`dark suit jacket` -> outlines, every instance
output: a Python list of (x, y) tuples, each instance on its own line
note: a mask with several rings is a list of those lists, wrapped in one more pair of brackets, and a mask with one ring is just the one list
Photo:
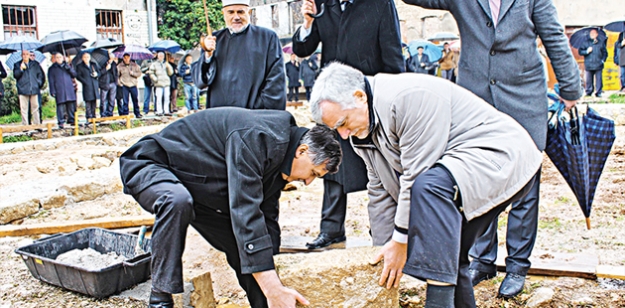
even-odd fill
[[(607, 59), (608, 53), (607, 54), (606, 41), (608, 40), (599, 38), (596, 41), (589, 38), (580, 47), (578, 51), (580, 55), (584, 56), (584, 60), (585, 70), (589, 71), (600, 70), (604, 69), (604, 63)], [(588, 53), (587, 49), (592, 46), (592, 52)]]
[(51, 95), (55, 98), (57, 104), (73, 101), (76, 102), (76, 93), (74, 89), (73, 80), (76, 76), (76, 71), (66, 61), (61, 65), (55, 63), (51, 65), (48, 71), (49, 91)]
[[(422, 73), (427, 74), (429, 66), (431, 65), (428, 55), (424, 54), (423, 54), (420, 61), (419, 62), (418, 55), (416, 55), (412, 56), (410, 61), (408, 64), (410, 67), (410, 71), (418, 73)], [(425, 66), (421, 66), (421, 63), (425, 64), (423, 65)]]
[[(81, 62), (76, 66), (77, 79), (81, 82), (82, 86), (82, 90), (83, 96), (84, 101), (94, 101), (99, 99), (99, 82), (98, 80), (100, 69), (96, 62), (91, 61), (88, 67), (83, 61), (79, 61)], [(91, 74), (95, 71), (98, 73), (98, 76), (94, 78)]]
[(297, 87), (301, 86), (299, 79), (300, 75), (300, 66), (299, 64), (295, 65), (290, 61), (285, 64), (286, 76), (287, 74), (288, 87)]
[(581, 97), (583, 93), (578, 67), (574, 59), (562, 26), (558, 20), (556, 9), (552, 0), (501, 0), (501, 4), (498, 25), (494, 26), (490, 11), (489, 0), (402, 0), (408, 4), (414, 4), (425, 8), (446, 10), (450, 11), (457, 23), (463, 43), (458, 69), (457, 83), (471, 91), (498, 109), (514, 118), (529, 132), (539, 149), (544, 150), (546, 143), (547, 123), (546, 80), (543, 64), (536, 45), (536, 37), (540, 36), (548, 54), (559, 84), (561, 96), (568, 100), (575, 100)]
[[(310, 35), (304, 41), (300, 40), (301, 27), (295, 33), (292, 40), (293, 52), (300, 57), (306, 57), (315, 52), (319, 43), (322, 43), (322, 51), (321, 68), (333, 61), (339, 61), (360, 70), (366, 75), (374, 75), (378, 73), (399, 73), (405, 71), (405, 64), (403, 59), (398, 17), (395, 5), (393, 0), (355, 0), (342, 12), (339, 0), (319, 0), (315, 2), (319, 13), (321, 3), (325, 3), (326, 11), (324, 15), (313, 22)], [(331, 175), (326, 175), (324, 179), (332, 180), (343, 185), (345, 193), (367, 189), (366, 185), (368, 181), (365, 164), (362, 160), (353, 150), (349, 142), (338, 137), (343, 153), (343, 159), (338, 172)]]
[[(241, 261), (241, 269), (244, 274), (274, 269), (272, 240), (267, 230), (264, 208), (273, 208), (267, 204), (267, 198), (272, 196), (282, 188), (286, 182), (282, 180), (281, 173), (289, 174), (297, 145), (307, 129), (297, 127), (291, 114), (287, 111), (269, 110), (250, 110), (232, 107), (222, 107), (208, 110), (186, 117), (171, 124), (158, 133), (146, 136), (125, 152), (120, 158), (120, 170), (125, 193), (136, 195), (151, 185), (165, 181), (184, 184), (193, 198), (195, 208), (201, 207), (230, 215)], [(273, 204), (275, 212), (278, 204)]]

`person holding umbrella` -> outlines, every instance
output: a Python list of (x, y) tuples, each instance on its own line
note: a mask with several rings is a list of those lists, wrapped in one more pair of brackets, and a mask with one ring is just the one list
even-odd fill
[(101, 68), (99, 80), (100, 94), (100, 113), (101, 117), (109, 117), (113, 115), (117, 91), (117, 87), (119, 80), (119, 75), (116, 61), (116, 57), (113, 53), (109, 53), (109, 59), (103, 67)]
[(179, 83), (178, 78), (178, 67), (175, 62), (175, 58), (172, 53), (168, 53), (167, 58), (169, 65), (173, 70), (173, 74), (170, 75), (170, 96), (169, 100), (170, 102), (170, 106), (169, 110), (173, 113), (177, 112), (177, 108), (178, 86)]
[(2, 80), (8, 76), (3, 64), (0, 61), (0, 99), (1, 101), (4, 96), (4, 93), (5, 89)]
[(85, 102), (87, 125), (89, 124), (89, 119), (96, 118), (96, 102), (99, 97), (99, 81), (98, 81), (100, 69), (97, 63), (91, 60), (91, 54), (84, 52), (81, 57), (82, 61), (76, 66), (77, 78), (82, 85), (83, 98)]
[(297, 102), (299, 94), (297, 89), (301, 86), (300, 81), (300, 65), (295, 54), (290, 54), (290, 62), (286, 63), (285, 68), (288, 80), (288, 88), (289, 92), (288, 99), (289, 102)]
[(22, 50), (22, 60), (14, 64), (13, 73), (16, 80), (20, 104), (20, 108), (22, 120), (22, 125), (28, 125), (28, 114), (29, 106), (32, 117), (32, 124), (36, 125), (41, 124), (41, 120), (39, 110), (38, 96), (45, 82), (45, 76), (41, 67), (37, 61), (32, 61), (30, 51), (26, 50)]
[(410, 63), (408, 64), (413, 72), (427, 74), (429, 69), (427, 68), (431, 65), (428, 55), (423, 53), (425, 47), (421, 46), (420, 45), (417, 49), (418, 53), (414, 56), (411, 59)]
[(454, 66), (455, 61), (454, 56), (455, 58), (455, 53), (451, 49), (448, 42), (445, 42), (443, 46), (443, 57), (439, 60), (441, 73), (441, 77), (448, 80), (452, 80), (453, 72), (455, 67)]
[(606, 40), (599, 38), (599, 34), (597, 29), (591, 29), (589, 32), (589, 37), (580, 47), (578, 51), (580, 55), (584, 56), (584, 60), (586, 83), (585, 92), (587, 96), (591, 96), (594, 90), (597, 98), (602, 96), (602, 72), (604, 67), (604, 63), (607, 58)]
[(122, 58), (122, 63), (118, 65), (119, 78), (119, 82), (122, 87), (123, 95), (123, 107), (119, 110), (120, 115), (128, 115), (129, 111), (129, 95), (132, 100), (133, 106), (133, 112), (136, 118), (142, 118), (138, 100), (138, 91), (137, 87), (138, 79), (141, 75), (141, 69), (133, 60), (132, 62), (130, 53), (124, 52)]
[(625, 41), (624, 36), (625, 32), (621, 32), (617, 40), (614, 45), (614, 63), (620, 66), (620, 78), (621, 86), (620, 91), (625, 93)]
[(48, 71), (49, 87), (50, 95), (55, 98), (56, 102), (57, 121), (59, 128), (64, 128), (65, 116), (67, 116), (67, 125), (74, 125), (75, 121), (74, 114), (76, 110), (76, 93), (74, 90), (73, 80), (78, 75), (74, 68), (67, 63), (64, 55), (60, 52), (55, 52), (53, 56), (54, 62), (50, 67)]

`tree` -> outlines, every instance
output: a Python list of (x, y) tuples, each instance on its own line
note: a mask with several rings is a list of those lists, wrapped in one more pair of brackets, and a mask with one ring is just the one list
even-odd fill
[[(158, 30), (160, 38), (173, 40), (179, 43), (184, 50), (193, 49), (198, 44), (201, 34), (205, 34), (206, 30), (206, 24), (202, 0), (157, 0)], [(221, 10), (222, 6), (221, 0), (206, 0), (209, 19), (213, 31), (223, 28), (225, 24)]]

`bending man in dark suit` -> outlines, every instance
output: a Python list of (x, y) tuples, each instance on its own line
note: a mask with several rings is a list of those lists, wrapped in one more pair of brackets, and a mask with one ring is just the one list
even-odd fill
[[(474, 93), (501, 111), (511, 116), (527, 130), (539, 149), (543, 151), (546, 145), (547, 119), (546, 82), (543, 65), (535, 43), (537, 35), (542, 39), (560, 86), (560, 94), (569, 110), (583, 94), (577, 66), (572, 54), (552, 0), (531, 0), (525, 1), (503, 0), (475, 0), (465, 1), (443, 0), (404, 0), (404, 2), (426, 8), (450, 11), (458, 25), (463, 44), (458, 70), (457, 83)], [(512, 204), (508, 217), (506, 276), (499, 289), (499, 296), (514, 297), (523, 290), (525, 277), (530, 266), (529, 258), (536, 239), (539, 196), (539, 180), (537, 180), (529, 193), (519, 201)], [(470, 253), (473, 259), (470, 268), (470, 274), (474, 285), (496, 275), (497, 239), (498, 220), (494, 219), (489, 228), (477, 241)]]
[(319, 126), (310, 129), (297, 127), (293, 117), (286, 111), (266, 111), (224, 107), (193, 114), (168, 126), (159, 133), (144, 137), (120, 157), (120, 168), (125, 193), (132, 195), (144, 209), (156, 215), (152, 243), (152, 289), (149, 307), (173, 307), (171, 293), (183, 293), (182, 260), (188, 225), (193, 226), (213, 247), (226, 253), (228, 262), (235, 271), (252, 307), (295, 307), (296, 300), (304, 304), (308, 303), (299, 293), (282, 285), (274, 269), (273, 254), (279, 253), (280, 237), (278, 214), (271, 197), (289, 181), (301, 181), (308, 185), (317, 177), (336, 172), (341, 159), (340, 146), (328, 128)]
[[(305, 0), (301, 9), (305, 22), (296, 32), (293, 37), (293, 52), (300, 57), (305, 57), (314, 53), (318, 45), (322, 42), (321, 63), (322, 68), (330, 62), (339, 61), (358, 69), (367, 75), (374, 75), (378, 73), (399, 73), (405, 71), (405, 64), (403, 59), (398, 17), (394, 2), (390, 0), (352, 0), (340, 2), (336, 0)], [(332, 175), (324, 177), (324, 191), (322, 217), (319, 237), (306, 245), (311, 249), (324, 247), (334, 243), (345, 241), (345, 230), (344, 226), (347, 202), (347, 193), (366, 190), (367, 178), (366, 167), (361, 158), (355, 154), (349, 142), (341, 139), (340, 141), (344, 156), (343, 164), (336, 175)], [(325, 5), (325, 12), (321, 17), (314, 19), (308, 14), (317, 14), (322, 3)], [(374, 245), (382, 245), (391, 239), (374, 239)]]

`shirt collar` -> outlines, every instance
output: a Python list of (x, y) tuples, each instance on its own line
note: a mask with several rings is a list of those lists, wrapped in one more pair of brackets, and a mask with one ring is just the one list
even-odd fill
[(369, 133), (367, 137), (363, 139), (358, 138), (354, 136), (350, 137), (353, 144), (358, 145), (366, 145), (373, 144), (372, 137), (371, 137), (375, 129), (377, 124), (377, 120), (375, 111), (373, 107), (373, 101), (374, 97), (370, 83), (367, 77), (364, 78), (365, 86), (365, 92), (367, 96), (367, 102), (369, 114)]
[(288, 146), (286, 155), (281, 165), (280, 169), (281, 173), (286, 174), (284, 175), (290, 176), (293, 161), (295, 157), (296, 151), (298, 147), (303, 136), (309, 129), (304, 127), (292, 126), (291, 128), (289, 144)]

